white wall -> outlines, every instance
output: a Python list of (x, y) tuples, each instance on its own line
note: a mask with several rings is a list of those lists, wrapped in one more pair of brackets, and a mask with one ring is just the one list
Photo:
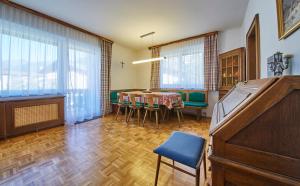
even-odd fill
[[(112, 56), (111, 77), (111, 89), (113, 90), (122, 89), (126, 89), (139, 88), (137, 85), (136, 77), (137, 73), (136, 66), (132, 64), (132, 61), (137, 59), (136, 58), (137, 54), (136, 51), (126, 47), (122, 46), (117, 43), (114, 43), (112, 49)], [(120, 62), (122, 61), (126, 63), (122, 69), (122, 67)]]
[[(144, 63), (142, 64), (137, 64), (136, 67), (136, 73), (137, 77), (136, 79), (137, 87), (139, 88), (146, 89), (150, 89), (150, 85), (151, 69), (151, 63)], [(137, 59), (135, 60), (147, 59), (151, 58), (151, 54), (150, 50), (146, 49), (144, 49), (139, 51), (138, 50)]]
[(229, 30), (221, 31), (219, 34), (219, 52), (220, 54), (234, 49), (239, 48), (243, 46), (242, 42), (241, 31), (241, 27), (236, 27), (238, 28), (227, 29)]
[(278, 51), (282, 52), (286, 54), (293, 54), (294, 56), (292, 67), (292, 74), (300, 74), (300, 52), (299, 48), (300, 34), (300, 30), (295, 32), (286, 39), (282, 40), (278, 39), (277, 17), (276, 8), (276, 0), (250, 0), (246, 11), (243, 23), (241, 28), (242, 36), (242, 42), (245, 47), (246, 43), (246, 34), (254, 18), (255, 14), (259, 13), (260, 29), (260, 38), (261, 44), (260, 42), (261, 52), (261, 78), (267, 77), (267, 58), (273, 54)]

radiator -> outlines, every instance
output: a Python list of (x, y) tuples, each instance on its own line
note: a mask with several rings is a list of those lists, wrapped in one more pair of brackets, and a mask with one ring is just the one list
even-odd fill
[(34, 124), (42, 122), (52, 121), (53, 120), (57, 120), (58, 118), (59, 113), (58, 108), (58, 104), (45, 104), (47, 105), (30, 106), (26, 107), (22, 107), (14, 108), (14, 127), (16, 128)]

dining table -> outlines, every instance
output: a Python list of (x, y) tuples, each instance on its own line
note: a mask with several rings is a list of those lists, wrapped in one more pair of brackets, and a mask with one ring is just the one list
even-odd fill
[(174, 104), (176, 103), (176, 105), (181, 105), (183, 108), (183, 103), (181, 98), (181, 94), (180, 94), (176, 92), (160, 92), (142, 91), (132, 91), (128, 92), (123, 92), (129, 95), (132, 94), (133, 94), (141, 96), (141, 98), (140, 102), (143, 103), (144, 103), (144, 96), (148, 94), (154, 95), (158, 98), (156, 104), (164, 106), (169, 109), (172, 109)]

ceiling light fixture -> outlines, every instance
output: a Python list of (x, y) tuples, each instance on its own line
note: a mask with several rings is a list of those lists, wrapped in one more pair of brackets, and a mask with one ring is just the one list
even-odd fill
[(138, 64), (151, 62), (158, 61), (165, 59), (167, 58), (165, 57), (161, 57), (157, 58), (154, 58), (142, 60), (134, 61), (133, 60), (132, 64)]
[[(131, 62), (133, 63), (131, 64), (137, 64), (146, 63), (158, 61), (166, 59), (166, 57), (159, 57), (157, 58), (153, 58), (141, 60)], [(152, 46), (153, 44), (153, 35), (156, 33), (154, 32), (151, 32), (144, 34), (139, 37), (142, 39), (146, 37), (151, 36), (152, 36)]]

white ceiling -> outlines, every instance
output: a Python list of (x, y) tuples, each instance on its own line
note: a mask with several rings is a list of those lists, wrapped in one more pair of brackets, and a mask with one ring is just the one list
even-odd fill
[[(248, 2), (248, 0), (12, 0), (15, 2), (75, 25), (110, 39), (125, 46), (137, 49), (155, 44), (159, 44), (212, 31), (222, 31), (226, 29), (239, 26), (242, 22)], [(149, 37), (142, 40), (138, 36), (155, 30), (156, 33), (154, 37)]]

